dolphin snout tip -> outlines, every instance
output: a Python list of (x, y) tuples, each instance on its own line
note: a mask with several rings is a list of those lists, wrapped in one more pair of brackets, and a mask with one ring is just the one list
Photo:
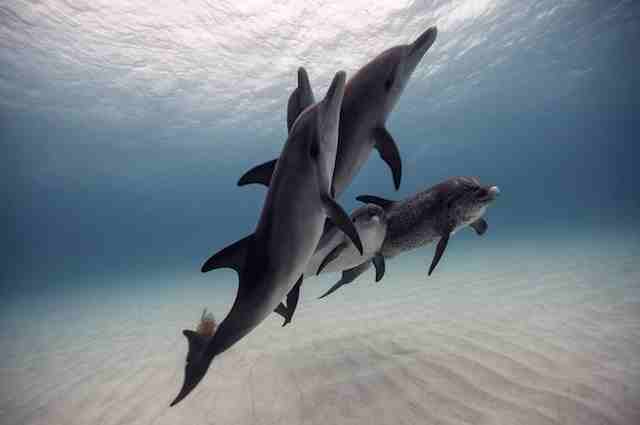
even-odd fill
[(410, 46), (410, 54), (414, 59), (416, 63), (423, 57), (427, 50), (432, 46), (436, 39), (438, 31), (436, 26), (432, 26), (422, 33)]
[(429, 28), (424, 32), (424, 33), (420, 35), (416, 41), (416, 43), (421, 45), (424, 44), (432, 44), (435, 40), (437, 36), (438, 32), (437, 26), (433, 26)]

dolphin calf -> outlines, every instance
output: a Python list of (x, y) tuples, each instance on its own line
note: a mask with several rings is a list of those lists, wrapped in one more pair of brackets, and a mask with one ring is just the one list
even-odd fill
[[(397, 102), (413, 72), (427, 51), (435, 41), (437, 34), (437, 27), (430, 27), (411, 44), (396, 46), (384, 51), (358, 71), (347, 83), (341, 112), (338, 149), (332, 185), (335, 196), (339, 197), (344, 191), (367, 160), (372, 149), (377, 149), (381, 157), (391, 169), (396, 190), (400, 187), (402, 172), (400, 155), (394, 140), (385, 127), (386, 121)], [(299, 85), (289, 99), (287, 123), (294, 121), (296, 113), (301, 113), (313, 98), (306, 74), (302, 86), (299, 73)], [(254, 183), (269, 185), (277, 159), (254, 167), (243, 175), (238, 182), (239, 186)]]
[[(384, 209), (388, 223), (386, 236), (380, 251), (381, 255), (388, 259), (438, 240), (437, 248), (428, 271), (428, 276), (432, 273), (442, 257), (452, 234), (468, 225), (479, 235), (483, 235), (489, 227), (483, 216), (489, 204), (493, 202), (500, 193), (498, 186), (483, 186), (475, 177), (453, 177), (401, 201), (393, 201), (375, 196), (366, 195), (357, 197), (358, 200), (370, 204), (375, 204)], [(359, 265), (344, 271), (341, 278), (334, 286), (333, 290), (352, 282), (372, 265), (370, 261), (366, 261)], [(330, 290), (325, 296), (334, 291)]]
[(292, 126), (276, 167), (255, 232), (218, 252), (207, 260), (202, 267), (202, 273), (219, 268), (232, 268), (239, 273), (238, 293), (230, 311), (211, 337), (188, 330), (183, 331), (189, 345), (182, 388), (170, 406), (175, 405), (187, 396), (204, 377), (214, 357), (229, 348), (259, 325), (275, 308), (296, 283), (300, 281), (307, 265), (321, 237), (325, 221), (328, 217), (335, 225), (347, 234), (359, 251), (363, 250), (357, 231), (346, 213), (332, 198), (330, 190), (337, 148), (340, 111), (345, 89), (346, 75), (342, 70), (336, 74), (324, 99), (303, 111)]
[[(381, 251), (387, 233), (387, 221), (386, 214), (382, 208), (374, 204), (369, 204), (356, 210), (356, 226), (362, 239), (365, 248), (363, 256), (358, 256), (353, 247), (336, 229), (331, 229), (335, 236), (330, 239), (330, 243), (323, 245), (321, 240), (319, 246), (310, 263), (311, 267), (315, 267), (314, 261), (322, 257), (326, 251), (327, 254), (318, 269), (318, 274), (325, 271), (330, 272), (342, 271), (348, 276), (355, 267), (358, 271), (362, 267), (361, 273), (368, 269), (373, 262), (376, 272), (375, 281), (379, 282), (385, 275), (385, 259)], [(322, 295), (318, 299), (323, 298), (332, 293), (347, 283), (346, 279), (341, 279)], [(358, 220), (364, 221), (358, 226)]]
[[(387, 223), (385, 212), (381, 207), (373, 204), (358, 207), (350, 216), (363, 244), (364, 251), (362, 255), (353, 244), (350, 239), (335, 226), (330, 227), (322, 236), (314, 254), (308, 263), (304, 274), (305, 278), (327, 272), (338, 272), (355, 267), (366, 261), (367, 266), (372, 262), (376, 265), (376, 282), (384, 277), (385, 263), (380, 251), (386, 235)], [(275, 311), (284, 318), (283, 327), (291, 321), (298, 303), (301, 280), (293, 288), (287, 296), (286, 304), (280, 303)]]

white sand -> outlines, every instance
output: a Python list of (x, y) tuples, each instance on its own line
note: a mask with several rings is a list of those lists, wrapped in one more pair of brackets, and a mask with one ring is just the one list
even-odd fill
[[(426, 265), (432, 252), (390, 261), (382, 285), (373, 285), (371, 271), (355, 284), (321, 301), (315, 300), (338, 275), (308, 281), (303, 288), (303, 298), (292, 326), (282, 329), (276, 315), (214, 362), (204, 382), (176, 408), (167, 407), (181, 386), (186, 343), (179, 330), (194, 326), (205, 304), (221, 319), (233, 296), (232, 286), (197, 279), (184, 284), (184, 289), (103, 290), (50, 304), (44, 301), (14, 307), (3, 315), (4, 329), (0, 335), (3, 355), (0, 372), (0, 424), (26, 424), (390, 424), (640, 424), (640, 256), (635, 246), (574, 244), (549, 250), (548, 246), (522, 243), (511, 249), (492, 247), (491, 243), (463, 241), (450, 251), (432, 278), (426, 279)], [(41, 316), (41, 320), (27, 321), (16, 318), (22, 307), (24, 316)], [(224, 272), (208, 279), (233, 279), (233, 274)]]

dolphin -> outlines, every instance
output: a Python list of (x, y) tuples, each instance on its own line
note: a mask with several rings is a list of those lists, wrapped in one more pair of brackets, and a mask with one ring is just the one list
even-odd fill
[[(304, 274), (305, 278), (327, 272), (338, 272), (358, 266), (365, 260), (368, 265), (372, 261), (376, 266), (376, 283), (384, 276), (385, 265), (384, 258), (380, 252), (386, 234), (387, 222), (384, 210), (377, 205), (369, 204), (358, 208), (352, 212), (351, 219), (362, 241), (364, 252), (361, 254), (349, 239), (335, 226), (330, 227), (322, 236), (314, 254), (308, 263)], [(301, 280), (293, 288), (287, 296), (286, 304), (280, 303), (275, 311), (284, 318), (283, 327), (290, 323), (298, 303)]]
[[(438, 240), (438, 244), (428, 272), (430, 276), (443, 256), (451, 235), (463, 228), (469, 226), (479, 235), (484, 235), (489, 226), (483, 217), (487, 208), (501, 193), (497, 186), (483, 186), (476, 177), (453, 177), (401, 201), (394, 201), (375, 196), (365, 195), (357, 197), (359, 201), (380, 206), (385, 212), (387, 220), (387, 231), (380, 252), (384, 259), (388, 259)], [(370, 260), (344, 271), (340, 279), (325, 296), (342, 286), (351, 283), (371, 266)]]
[(483, 186), (476, 177), (453, 177), (400, 202), (394, 202), (383, 198), (367, 195), (356, 197), (358, 201), (380, 205), (385, 210), (389, 221), (387, 234), (382, 249), (382, 255), (389, 258), (437, 240), (439, 241), (428, 274), (431, 275), (441, 258), (447, 246), (450, 236), (462, 228), (468, 226), (474, 229), (478, 235), (483, 235), (488, 230), (488, 224), (483, 217), (489, 204), (497, 198), (500, 193), (498, 186)]
[(228, 349), (261, 323), (300, 279), (322, 235), (324, 223), (327, 218), (348, 235), (361, 253), (362, 245), (355, 227), (344, 210), (336, 203), (330, 193), (330, 189), (337, 147), (340, 112), (347, 74), (341, 71), (336, 74), (324, 99), (304, 111), (293, 124), (274, 173), (255, 232), (223, 249), (208, 259), (202, 267), (202, 273), (219, 268), (232, 268), (239, 273), (238, 293), (230, 311), (211, 337), (204, 337), (195, 331), (183, 330), (189, 344), (182, 389), (170, 405), (173, 406), (182, 400), (195, 388), (205, 375), (214, 357)]
[[(399, 188), (402, 175), (401, 159), (397, 145), (385, 126), (388, 118), (396, 104), (413, 72), (427, 51), (435, 41), (437, 34), (437, 27), (430, 27), (412, 43), (393, 47), (383, 52), (359, 70), (349, 81), (347, 85), (341, 111), (338, 149), (333, 177), (332, 187), (336, 198), (341, 195), (367, 160), (372, 149), (377, 149), (381, 157), (391, 169), (395, 188)], [(299, 72), (299, 85), (289, 99), (288, 108), (288, 123), (293, 121), (296, 113), (301, 113), (313, 98), (306, 74), (307, 80), (301, 85)], [(277, 160), (274, 159), (251, 169), (242, 176), (238, 182), (239, 186), (255, 183), (269, 185)]]

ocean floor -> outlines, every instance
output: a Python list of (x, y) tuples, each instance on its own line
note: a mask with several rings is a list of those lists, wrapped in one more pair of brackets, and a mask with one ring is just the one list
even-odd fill
[(318, 302), (315, 298), (337, 279), (337, 274), (308, 280), (303, 287), (303, 297), (292, 326), (280, 328), (281, 319), (275, 314), (241, 342), (215, 360), (202, 384), (177, 407), (167, 407), (180, 388), (187, 344), (180, 330), (194, 327), (205, 305), (221, 320), (235, 297), (235, 276), (229, 272), (215, 272), (176, 284), (147, 282), (92, 290), (90, 286), (78, 291), (21, 298), (0, 313), (2, 319), (0, 379), (0, 421), (3, 425), (32, 424), (234, 424), (640, 424), (640, 252), (637, 240), (624, 242), (585, 237), (574, 241), (515, 241), (507, 245), (469, 237), (453, 240), (444, 259), (432, 277), (425, 276), (434, 247), (388, 262), (386, 279), (374, 285), (371, 271), (355, 283)]

